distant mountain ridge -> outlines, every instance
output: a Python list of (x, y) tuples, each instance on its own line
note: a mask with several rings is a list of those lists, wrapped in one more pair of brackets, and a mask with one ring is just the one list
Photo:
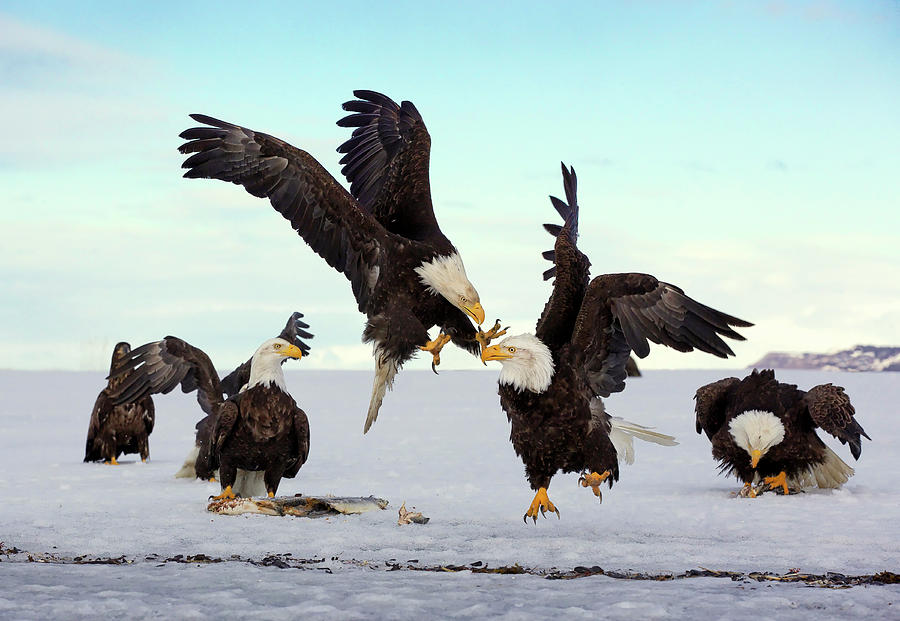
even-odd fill
[(810, 369), (833, 371), (879, 372), (888, 371), (900, 372), (900, 347), (886, 347), (862, 345), (858, 345), (853, 348), (831, 353), (800, 353), (772, 352), (767, 354), (751, 366), (755, 368)]

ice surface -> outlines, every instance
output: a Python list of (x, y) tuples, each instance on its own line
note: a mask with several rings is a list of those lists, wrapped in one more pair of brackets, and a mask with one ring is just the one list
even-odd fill
[[(420, 565), (483, 563), (566, 569), (579, 565), (648, 572), (677, 572), (699, 567), (721, 570), (863, 574), (900, 569), (900, 494), (895, 479), (900, 470), (899, 375), (782, 371), (776, 376), (806, 388), (828, 381), (845, 387), (872, 442), (864, 441), (861, 461), (855, 464), (846, 447), (829, 438), (825, 441), (858, 472), (843, 489), (782, 497), (770, 493), (753, 500), (730, 497), (740, 484), (717, 474), (706, 437), (695, 434), (692, 395), (698, 386), (728, 375), (720, 371), (647, 371), (643, 378), (629, 378), (626, 391), (607, 400), (609, 412), (676, 436), (681, 444), (670, 448), (636, 441), (636, 464), (622, 469), (621, 479), (600, 503), (571, 475), (557, 475), (548, 492), (563, 515), (525, 525), (521, 519), (533, 496), (508, 440), (509, 427), (496, 396), (495, 372), (402, 372), (368, 435), (361, 434), (371, 385), (370, 372), (287, 371), (288, 387), (311, 419), (310, 459), (295, 479), (284, 479), (278, 492), (386, 497), (392, 503), (386, 511), (316, 520), (259, 516), (220, 516), (205, 512), (207, 496), (217, 491), (217, 484), (173, 478), (193, 440), (193, 426), (201, 414), (194, 398), (177, 393), (156, 397), (157, 426), (150, 440), (150, 463), (126, 455), (118, 467), (81, 463), (91, 405), (104, 382), (100, 373), (0, 371), (0, 541), (35, 554), (124, 556), (136, 563), (126, 566), (71, 566), (0, 562), (0, 618), (77, 617), (131, 611), (130, 617), (206, 617), (222, 613), (279, 618), (305, 613), (350, 618), (437, 616), (529, 618), (555, 613), (572, 619), (601, 613), (612, 618), (651, 618), (665, 616), (755, 618), (783, 614), (792, 618), (890, 617), (900, 603), (896, 585), (835, 590), (701, 578), (664, 583), (632, 582), (597, 576), (561, 582), (526, 576), (391, 572), (341, 564), (341, 559), (373, 562), (416, 559)], [(327, 558), (332, 574), (230, 563), (200, 566), (144, 562), (146, 556), (202, 555), (260, 558), (277, 552), (299, 558)], [(432, 518), (428, 525), (397, 526), (397, 510), (403, 501)]]

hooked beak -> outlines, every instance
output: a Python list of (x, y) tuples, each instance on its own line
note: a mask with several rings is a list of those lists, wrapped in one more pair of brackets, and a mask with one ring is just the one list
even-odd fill
[(298, 346), (292, 344), (278, 351), (279, 354), (285, 357), (296, 359), (302, 359), (302, 352)]
[(756, 468), (762, 456), (761, 450), (756, 449), (751, 452), (751, 467)]
[(475, 304), (462, 306), (462, 310), (468, 315), (475, 320), (476, 324), (480, 326), (485, 321), (485, 312), (480, 302), (473, 303)]
[(492, 361), (499, 361), (509, 359), (513, 357), (511, 354), (503, 350), (500, 345), (494, 345), (482, 349), (481, 358), (483, 362)]

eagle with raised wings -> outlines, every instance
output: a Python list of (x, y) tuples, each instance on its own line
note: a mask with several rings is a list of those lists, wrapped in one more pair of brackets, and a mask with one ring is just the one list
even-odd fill
[(745, 485), (738, 495), (753, 497), (770, 489), (780, 489), (785, 495), (804, 487), (837, 488), (844, 484), (855, 471), (847, 464), (819, 438), (816, 429), (821, 428), (848, 446), (855, 460), (861, 456), (861, 437), (871, 439), (855, 419), (855, 410), (843, 388), (829, 383), (815, 386), (808, 391), (799, 390), (796, 385), (778, 382), (773, 370), (754, 371), (742, 379), (726, 378), (699, 388), (695, 394), (696, 432), (705, 433), (712, 443), (712, 455), (719, 463), (721, 472), (736, 476)]
[[(433, 211), (429, 178), (430, 136), (416, 107), (409, 100), (398, 104), (381, 93), (357, 89), (354, 100), (342, 104), (351, 114), (338, 121), (338, 126), (355, 128), (350, 139), (340, 146), (342, 172), (351, 185), (348, 192), (310, 154), (272, 136), (200, 114), (190, 116), (207, 126), (185, 130), (180, 136), (189, 141), (179, 147), (183, 154), (193, 154), (183, 163), (188, 178), (213, 178), (241, 185), (252, 195), (267, 198), (319, 257), (348, 278), (360, 312), (368, 316), (362, 339), (374, 345), (375, 377), (364, 429), (365, 434), (376, 419), (384, 396), (399, 369), (421, 349), (433, 355), (433, 366), (440, 363), (440, 349), (449, 341), (477, 355), (481, 347), (470, 319), (481, 325), (486, 317), (476, 290), (467, 277), (460, 254), (439, 227)], [(427, 332), (437, 324), (441, 332), (431, 341)]]
[(577, 247), (578, 226), (577, 181), (575, 170), (562, 165), (566, 202), (551, 196), (551, 202), (564, 220), (564, 225), (544, 224), (545, 229), (555, 237), (554, 249), (542, 254), (554, 264), (544, 274), (544, 280), (555, 278), (552, 293), (537, 324), (535, 334), (514, 335), (482, 350), (482, 360), (502, 363), (499, 379), (500, 402), (511, 423), (510, 441), (525, 465), (525, 472), (535, 496), (523, 519), (536, 519), (538, 512), (558, 511), (546, 494), (552, 477), (558, 472), (581, 472), (580, 482), (602, 500), (599, 485), (605, 481), (610, 487), (619, 477), (619, 460), (628, 461), (633, 437), (662, 444), (674, 444), (673, 438), (608, 415), (600, 398), (625, 389), (626, 365), (632, 352), (643, 359), (650, 351), (649, 341), (686, 352), (697, 349), (723, 358), (734, 354), (720, 336), (744, 340), (731, 326), (748, 327), (752, 324), (699, 303), (688, 296), (678, 287), (641, 273), (606, 274), (589, 279), (590, 260)]

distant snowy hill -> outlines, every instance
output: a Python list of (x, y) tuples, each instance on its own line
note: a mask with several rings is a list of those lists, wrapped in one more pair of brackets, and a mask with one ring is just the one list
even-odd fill
[(866, 372), (889, 371), (900, 372), (900, 347), (885, 347), (858, 345), (854, 348), (830, 353), (796, 353), (774, 352), (768, 354), (751, 366), (755, 368), (809, 369), (832, 371), (843, 371)]

